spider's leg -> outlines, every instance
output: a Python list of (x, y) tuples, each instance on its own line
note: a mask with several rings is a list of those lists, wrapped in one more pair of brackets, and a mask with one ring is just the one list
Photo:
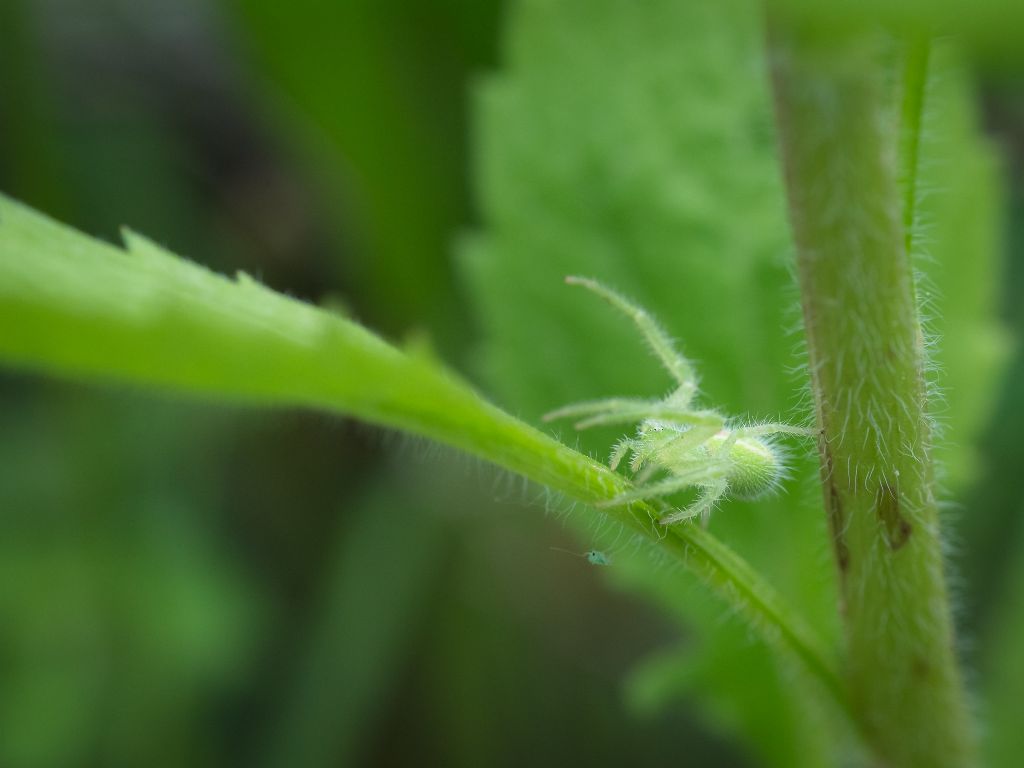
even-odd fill
[(702, 526), (706, 529), (709, 522), (711, 513), (714, 507), (724, 496), (728, 490), (728, 486), (727, 482), (723, 480), (714, 487), (708, 490), (702, 498), (704, 503), (701, 511), (702, 517)]
[(709, 410), (697, 411), (661, 402), (657, 402), (629, 409), (599, 413), (578, 422), (574, 425), (577, 429), (586, 429), (594, 426), (643, 421), (660, 421), (683, 426), (714, 426), (717, 432), (725, 422), (718, 413)]
[(583, 286), (600, 296), (631, 319), (638, 328), (667, 371), (680, 385), (695, 392), (697, 381), (696, 373), (687, 359), (676, 350), (671, 339), (647, 311), (629, 301), (619, 294), (605, 287), (596, 281), (588, 278), (570, 276), (565, 279), (568, 284)]
[(738, 439), (764, 437), (776, 434), (786, 434), (804, 437), (809, 437), (816, 434), (815, 430), (807, 428), (799, 427), (780, 422), (769, 422), (745, 427), (731, 429), (727, 437), (716, 450), (717, 455), (726, 455)]
[(609, 466), (614, 472), (622, 460), (630, 450), (635, 450), (635, 445), (636, 441), (630, 438), (622, 438), (615, 446), (609, 459)]
[(727, 481), (722, 480), (714, 486), (706, 490), (699, 501), (702, 526), (706, 529), (714, 506), (723, 498), (728, 489)]
[(730, 436), (733, 440), (742, 438), (770, 436), (776, 434), (784, 434), (805, 437), (811, 437), (818, 433), (815, 429), (801, 427), (779, 422), (769, 422), (735, 429)]
[(583, 417), (574, 426), (580, 430), (600, 425), (631, 423), (648, 420), (657, 420), (671, 422), (683, 425), (718, 425), (719, 429), (724, 422), (720, 414), (709, 410), (698, 411), (662, 401), (622, 398), (613, 398), (572, 404), (543, 415), (543, 420), (548, 421), (568, 417)]
[(716, 454), (720, 456), (727, 456), (732, 447), (740, 437), (746, 435), (741, 435), (741, 430), (734, 429), (730, 430), (726, 438), (716, 450)]
[(696, 501), (690, 506), (663, 517), (660, 521), (663, 525), (669, 525), (697, 517), (701, 518), (703, 526), (706, 528), (712, 509), (725, 494), (727, 490), (727, 484), (723, 479), (706, 487)]
[(607, 398), (580, 402), (567, 405), (547, 413), (543, 415), (542, 420), (547, 422), (563, 418), (585, 416), (614, 411), (634, 410), (640, 408), (653, 407), (659, 405), (661, 401), (646, 400), (638, 398)]
[(690, 452), (702, 445), (722, 429), (725, 421), (720, 417), (716, 420), (709, 419), (706, 424), (695, 424), (685, 431), (671, 432), (664, 436), (641, 438), (636, 441), (638, 445), (634, 450), (634, 456), (631, 465), (634, 472), (639, 471), (640, 467), (659, 454), (663, 454), (666, 459), (662, 464), (676, 464)]
[(644, 431), (642, 427), (636, 440), (630, 465), (631, 471), (636, 474), (663, 448), (677, 439), (678, 433), (648, 430)]
[(600, 502), (595, 506), (602, 507), (618, 506), (641, 500), (661, 497), (698, 485), (717, 482), (723, 479), (723, 467), (717, 463), (712, 465), (695, 468), (689, 472), (675, 475), (655, 483), (637, 487), (609, 500)]
[(658, 469), (657, 464), (647, 464), (646, 466), (640, 467), (636, 470), (634, 470), (635, 474), (633, 480), (635, 483), (639, 483), (641, 484), (647, 482)]

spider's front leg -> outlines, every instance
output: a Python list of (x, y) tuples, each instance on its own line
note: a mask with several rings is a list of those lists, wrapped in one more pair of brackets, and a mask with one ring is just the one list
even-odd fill
[(695, 467), (684, 472), (672, 475), (660, 481), (635, 488), (611, 499), (597, 503), (596, 506), (601, 508), (625, 505), (637, 501), (659, 498), (696, 486), (714, 485), (724, 480), (725, 466), (717, 462), (711, 462), (699, 467)]
[(692, 505), (661, 518), (660, 522), (664, 525), (670, 525), (697, 517), (701, 517), (703, 527), (707, 526), (713, 508), (724, 496), (728, 488), (727, 482), (723, 479), (705, 487), (700, 496)]
[(741, 427), (732, 431), (734, 439), (766, 437), (777, 434), (781, 434), (805, 437), (812, 437), (818, 433), (815, 429), (796, 426), (780, 422), (768, 422), (745, 427)]
[(672, 340), (651, 315), (644, 309), (593, 279), (576, 276), (568, 276), (565, 283), (584, 287), (596, 294), (621, 312), (633, 322), (665, 369), (675, 380), (679, 386), (674, 395), (678, 405), (688, 405), (697, 391), (698, 379), (695, 371), (689, 360), (677, 350)]
[[(703, 423), (691, 424), (676, 422), (665, 422), (655, 426), (647, 423), (639, 429), (638, 437), (634, 441), (633, 456), (630, 466), (634, 474), (640, 473), (645, 466), (652, 471), (659, 468), (672, 470), (689, 469), (690, 462), (695, 458), (699, 460), (701, 455), (697, 450), (722, 430), (724, 423), (724, 418), (720, 416), (716, 419), (708, 418)], [(643, 477), (637, 476), (634, 480), (642, 483), (650, 474)]]
[(576, 423), (576, 428), (583, 429), (588, 421), (593, 418), (606, 416), (610, 414), (622, 414), (642, 411), (660, 405), (660, 401), (655, 401), (636, 398), (606, 398), (570, 404), (544, 414), (541, 420), (548, 422), (564, 418), (589, 417)]
[(615, 446), (609, 459), (609, 466), (614, 472), (622, 460), (631, 450), (636, 451), (637, 441), (630, 438), (622, 438)]
[(731, 428), (725, 428), (726, 436), (718, 445), (715, 450), (720, 455), (727, 455), (736, 443), (740, 440), (759, 440), (764, 437), (780, 434), (808, 437), (815, 435), (815, 430), (779, 422), (766, 422), (745, 427)]
[(623, 398), (612, 398), (572, 404), (548, 413), (542, 417), (545, 422), (563, 418), (585, 417), (573, 424), (576, 429), (583, 430), (594, 426), (637, 422), (650, 420), (676, 423), (682, 426), (695, 426), (699, 425), (712, 426), (725, 424), (721, 417), (717, 412), (695, 410), (666, 401), (657, 401)]

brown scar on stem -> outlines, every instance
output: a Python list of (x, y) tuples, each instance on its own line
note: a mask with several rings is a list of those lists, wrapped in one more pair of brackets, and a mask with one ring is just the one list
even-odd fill
[(822, 477), (825, 494), (825, 504), (836, 554), (836, 559), (841, 573), (845, 574), (849, 567), (849, 550), (843, 537), (844, 523), (843, 518), (842, 499), (835, 484), (833, 458), (826, 442), (823, 437), (821, 441), (822, 465)]
[(883, 525), (887, 542), (891, 550), (896, 551), (906, 544), (912, 532), (912, 525), (900, 514), (900, 503), (898, 490), (894, 485), (883, 479), (876, 493), (876, 512)]

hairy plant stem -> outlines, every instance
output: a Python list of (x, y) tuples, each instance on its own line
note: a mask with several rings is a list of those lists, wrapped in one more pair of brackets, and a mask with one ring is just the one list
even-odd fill
[[(839, 576), (846, 645), (846, 682), (853, 711), (880, 763), (889, 766), (969, 766), (974, 760), (971, 726), (955, 655), (949, 598), (943, 574), (940, 534), (929, 449), (930, 425), (925, 408), (924, 349), (903, 223), (904, 198), (899, 191), (899, 121), (886, 47), (877, 34), (850, 34), (822, 41), (821, 29), (810, 31), (776, 17), (771, 23), (769, 50), (792, 227), (796, 238), (799, 280), (820, 438), (821, 472)], [(911, 61), (906, 70), (921, 80), (920, 68)]]

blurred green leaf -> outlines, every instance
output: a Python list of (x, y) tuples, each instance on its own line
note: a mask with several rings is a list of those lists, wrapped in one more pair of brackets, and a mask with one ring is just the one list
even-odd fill
[(9, 416), (0, 448), (0, 620), (0, 665), (7, 683), (0, 692), (0, 763), (6, 766), (131, 765), (175, 766), (192, 760), (198, 748), (210, 741), (209, 708), (235, 690), (241, 673), (249, 671), (258, 634), (258, 602), (233, 558), (210, 546), (216, 522), (214, 476), (203, 466), (215, 439), (197, 451), (193, 440), (215, 434), (226, 421), (202, 408), (189, 409), (123, 396), (70, 394), (52, 386)]
[[(630, 706), (644, 714), (687, 703), (698, 711), (709, 729), (726, 737), (739, 733), (746, 734), (746, 747), (754, 743), (762, 753), (783, 756), (797, 766), (804, 758), (792, 751), (794, 743), (811, 743), (820, 756), (840, 750), (820, 741), (830, 729), (827, 712), (802, 706), (801, 698), (813, 699), (816, 693), (813, 687), (780, 669), (770, 658), (771, 651), (760, 644), (752, 643), (749, 636), (736, 632), (717, 632), (712, 640), (703, 637), (699, 648), (684, 645), (654, 655), (641, 663), (630, 678), (626, 692)], [(793, 687), (799, 692), (789, 699), (774, 695), (751, 699), (745, 692), (750, 690), (773, 691), (780, 686)]]
[(464, 83), (471, 70), (490, 61), (500, 5), (496, 0), (468, 3), (463, 0), (348, 0), (332, 3), (298, 0), (285, 6), (273, 0), (230, 0), (259, 67), (273, 86), (266, 96), (279, 102), (285, 129), (297, 139), (300, 154), (326, 187), (349, 229), (343, 239), (366, 248), (366, 256), (346, 262), (362, 307), (375, 326), (393, 332), (413, 324), (424, 325), (448, 339), (461, 331), (448, 249), (449, 238), (466, 217)]
[(21, 191), (24, 198), (33, 204), (60, 214), (66, 214), (69, 207), (67, 190), (59, 183), (61, 166), (53, 114), (53, 83), (39, 47), (40, 29), (29, 0), (9, 0), (0, 5), (0, 112), (3, 128), (3, 140), (0, 144), (0, 172)]
[[(1024, 646), (1024, 537), (1018, 529), (1014, 551), (1015, 558), (1006, 580), (995, 587), (998, 614), (985, 638), (986, 642), (983, 666), (980, 675), (984, 693), (982, 710), (985, 724), (985, 753), (988, 765), (994, 768), (1010, 768), (1017, 765), (1024, 750), (1024, 731), (1021, 727), (1021, 697), (1024, 692), (1024, 655), (1021, 651)], [(1024, 510), (1017, 509), (1019, 516)]]
[(950, 43), (936, 42), (932, 47), (930, 74), (925, 95), (912, 250), (921, 274), (919, 293), (926, 332), (934, 338), (932, 380), (935, 386), (931, 406), (939, 427), (936, 458), (953, 490), (963, 490), (977, 474), (977, 446), (974, 439), (989, 418), (1009, 350), (1009, 336), (999, 320), (997, 294), (1005, 249), (1002, 232), (1005, 210), (1005, 192), (994, 148), (979, 132), (971, 84), (960, 53)]
[(412, 652), (431, 603), (431, 593), (438, 588), (444, 545), (442, 521), (410, 494), (416, 486), (394, 488), (395, 478), (389, 476), (374, 489), (343, 512), (348, 518), (331, 557), (331, 569), (324, 581), (315, 620), (299, 655), (293, 660), (294, 680), (265, 753), (267, 766), (327, 766), (363, 764), (374, 726)]
[(1019, 30), (1024, 28), (1024, 6), (1016, 0), (905, 0), (895, 3), (884, 0), (860, 0), (854, 3), (843, 0), (771, 0), (770, 5), (798, 15), (802, 22), (821, 36), (848, 32), (853, 29), (887, 27), (903, 33), (917, 34), (922, 33), (940, 36), (955, 35), (969, 50), (973, 58), (989, 65), (1019, 70), (1024, 63), (1021, 53)]

